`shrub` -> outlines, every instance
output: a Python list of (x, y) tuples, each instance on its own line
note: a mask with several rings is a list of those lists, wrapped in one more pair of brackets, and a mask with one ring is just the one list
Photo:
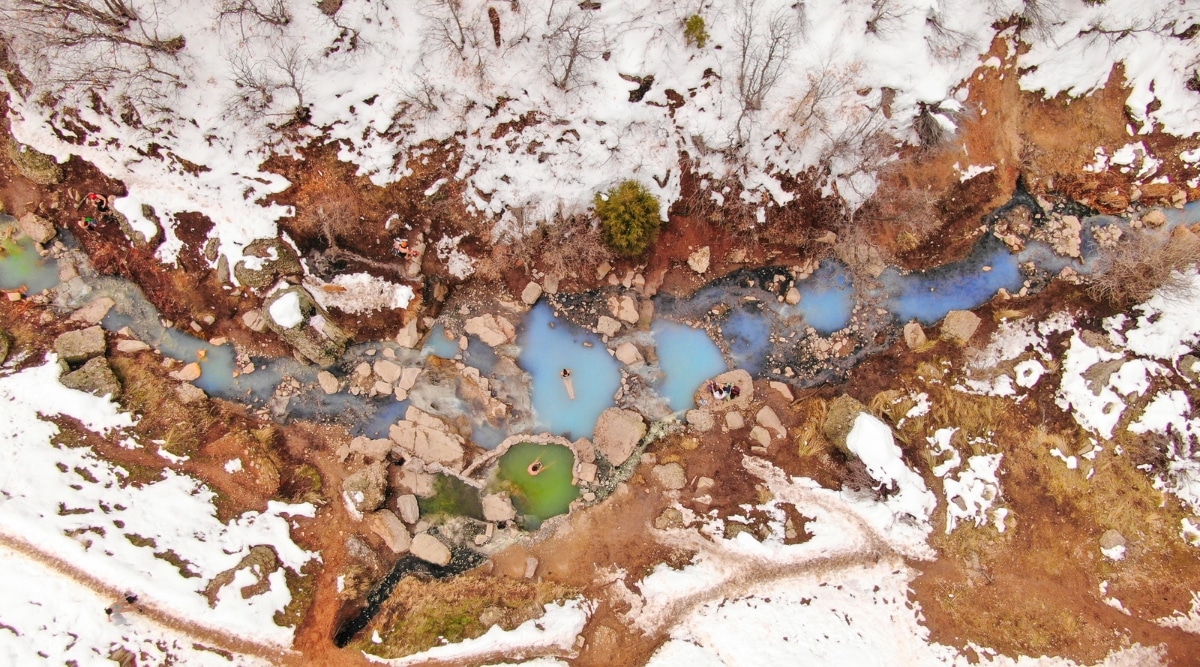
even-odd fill
[(703, 49), (706, 44), (709, 37), (703, 17), (697, 14), (693, 14), (685, 20), (685, 38), (688, 44)]
[(1183, 273), (1200, 262), (1200, 238), (1180, 227), (1181, 231), (1168, 235), (1144, 230), (1130, 234), (1114, 247), (1102, 250), (1095, 270), (1088, 280), (1088, 292), (1093, 298), (1119, 306), (1126, 306), (1146, 301), (1156, 290), (1167, 299), (1182, 299), (1191, 297), (1191, 280)]
[(597, 214), (601, 221), (605, 243), (619, 255), (633, 257), (643, 254), (656, 239), (661, 223), (659, 215), (659, 202), (644, 186), (635, 181), (629, 180), (603, 194), (597, 193), (594, 202)]

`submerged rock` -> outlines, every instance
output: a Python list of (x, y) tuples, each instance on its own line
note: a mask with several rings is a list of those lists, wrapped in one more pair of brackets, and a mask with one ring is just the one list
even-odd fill
[(608, 408), (600, 416), (594, 429), (594, 443), (597, 450), (607, 458), (612, 465), (619, 466), (629, 458), (647, 432), (647, 427), (641, 415), (635, 411), (618, 408)]
[(115, 301), (109, 297), (100, 297), (95, 299), (76, 311), (70, 316), (69, 321), (82, 323), (92, 325), (100, 323), (108, 313), (115, 305)]
[(69, 364), (79, 363), (100, 355), (104, 354), (106, 347), (105, 335), (101, 327), (97, 325), (86, 329), (66, 332), (60, 335), (55, 339), (54, 346), (56, 352), (61, 359)]
[(121, 386), (104, 357), (94, 357), (86, 362), (82, 367), (61, 377), (60, 382), (67, 387), (99, 396), (109, 396), (114, 398), (120, 394)]

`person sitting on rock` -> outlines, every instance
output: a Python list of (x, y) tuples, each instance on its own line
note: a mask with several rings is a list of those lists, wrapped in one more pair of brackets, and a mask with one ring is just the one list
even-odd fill
[(88, 231), (92, 231), (96, 229), (98, 225), (97, 221), (92, 217), (88, 216), (79, 220), (78, 224), (80, 228)]

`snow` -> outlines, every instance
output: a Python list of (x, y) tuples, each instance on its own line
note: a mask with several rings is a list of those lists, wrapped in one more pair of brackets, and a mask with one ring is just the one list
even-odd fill
[[(276, 644), (289, 644), (293, 629), (275, 625), (271, 617), (291, 599), (280, 570), (269, 576), (270, 590), (247, 599), (224, 590), (213, 608), (203, 594), (206, 585), (219, 573), (234, 568), (254, 545), (271, 545), (283, 565), (297, 571), (316, 555), (300, 548), (290, 539), (290, 517), (312, 516), (316, 509), (310, 504), (289, 505), (272, 501), (264, 513), (246, 512), (225, 525), (217, 519), (213, 492), (193, 479), (164, 468), (158, 481), (131, 482), (129, 472), (98, 457), (89, 447), (54, 444), (60, 428), (49, 419), (61, 416), (73, 417), (86, 429), (106, 438), (121, 437), (134, 420), (107, 400), (63, 387), (57, 382), (61, 369), (51, 354), (45, 363), (0, 378), (0, 458), (0, 488), (5, 496), (0, 505), (0, 533), (18, 538), (57, 558), (70, 563), (113, 588), (133, 591), (147, 604), (230, 634)], [(179, 568), (159, 556), (181, 558)]]
[(464, 660), (469, 658), (498, 652), (523, 653), (570, 653), (574, 647), (576, 638), (583, 630), (594, 608), (594, 604), (585, 600), (573, 599), (557, 604), (553, 603), (545, 605), (545, 614), (540, 618), (527, 621), (511, 631), (506, 631), (495, 625), (480, 637), (437, 647), (399, 659), (385, 659), (363, 653), (371, 662), (398, 667), (436, 661)]
[(862, 460), (872, 478), (886, 486), (894, 484), (898, 492), (886, 502), (895, 512), (906, 514), (920, 520), (927, 520), (936, 505), (936, 498), (926, 487), (922, 478), (903, 462), (901, 449), (895, 444), (890, 428), (869, 413), (859, 413), (846, 440), (847, 448)]
[(1175, 360), (1187, 353), (1200, 341), (1200, 318), (1195, 317), (1195, 307), (1200, 301), (1200, 276), (1194, 270), (1185, 277), (1190, 288), (1182, 297), (1169, 298), (1158, 292), (1145, 303), (1134, 307), (1133, 310), (1140, 313), (1130, 329), (1123, 329), (1127, 319), (1122, 316), (1106, 320), (1106, 327), (1110, 332), (1110, 337), (1137, 354), (1158, 359)]
[(290, 328), (300, 325), (304, 320), (300, 305), (299, 294), (293, 291), (285, 294), (270, 305), (269, 310), (270, 317), (281, 327)]
[(364, 273), (337, 274), (329, 283), (308, 275), (304, 280), (304, 284), (318, 304), (327, 309), (337, 309), (350, 314), (358, 314), (381, 310), (405, 309), (415, 297), (412, 286), (395, 283)]
[(1108, 386), (1095, 387), (1085, 379), (1083, 374), (1097, 363), (1119, 359), (1122, 354), (1110, 352), (1100, 347), (1089, 347), (1076, 332), (1072, 337), (1066, 353), (1063, 359), (1061, 384), (1056, 399), (1056, 404), (1064, 410), (1069, 410), (1075, 419), (1082, 427), (1107, 439), (1112, 437), (1113, 430), (1121, 418), (1126, 406), (1120, 396)]
[(1102, 548), (1100, 549), (1103, 555), (1113, 561), (1119, 561), (1123, 559), (1125, 555), (1126, 549), (1125, 545), (1118, 544), (1108, 548)]
[(1170, 616), (1155, 619), (1155, 623), (1163, 627), (1176, 628), (1194, 634), (1200, 634), (1200, 593), (1193, 592), (1190, 609), (1185, 613), (1177, 611)]
[(235, 458), (226, 463), (223, 469), (228, 473), (232, 474), (243, 470), (243, 466), (242, 462), (240, 458)]

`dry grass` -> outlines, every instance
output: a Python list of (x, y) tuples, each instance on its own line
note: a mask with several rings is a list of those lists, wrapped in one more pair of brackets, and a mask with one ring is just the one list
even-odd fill
[(1157, 289), (1170, 298), (1184, 298), (1190, 295), (1192, 282), (1183, 276), (1182, 272), (1200, 262), (1200, 238), (1189, 232), (1175, 233), (1166, 238), (1160, 233), (1144, 230), (1131, 234), (1112, 248), (1102, 249), (1097, 268), (1088, 282), (1089, 296), (1119, 306), (1127, 306), (1145, 301)]

